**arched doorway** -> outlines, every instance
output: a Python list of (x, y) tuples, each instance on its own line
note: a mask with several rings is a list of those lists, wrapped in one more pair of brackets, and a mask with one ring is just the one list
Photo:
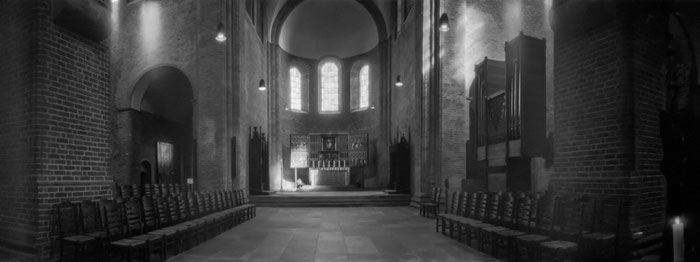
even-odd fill
[[(188, 77), (180, 70), (172, 66), (161, 66), (149, 70), (140, 77), (133, 89), (130, 103), (131, 139), (131, 157), (136, 165), (135, 169), (141, 172), (133, 172), (128, 178), (128, 183), (137, 183), (141, 182), (185, 184), (186, 178), (192, 177), (193, 169), (192, 128), (192, 111), (193, 91)], [(142, 172), (152, 172), (149, 179), (140, 176)], [(150, 171), (144, 171), (144, 162), (148, 163)]]

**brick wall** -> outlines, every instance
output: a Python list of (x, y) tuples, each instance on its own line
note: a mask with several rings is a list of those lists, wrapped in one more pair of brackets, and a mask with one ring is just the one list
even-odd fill
[(234, 1), (233, 6), (233, 19), (234, 27), (233, 38), (228, 41), (239, 42), (235, 46), (231, 57), (234, 62), (232, 89), (234, 93), (233, 105), (232, 103), (234, 121), (232, 127), (233, 134), (237, 137), (237, 161), (238, 173), (237, 178), (234, 182), (234, 188), (248, 188), (248, 157), (249, 127), (261, 126), (269, 141), (270, 128), (268, 126), (268, 97), (270, 90), (262, 92), (257, 89), (260, 80), (265, 78), (266, 84), (270, 83), (267, 73), (267, 45), (259, 36), (253, 23), (246, 12), (244, 6), (244, 1)]
[[(420, 14), (421, 4), (415, 3), (413, 9), (406, 18), (404, 22), (398, 25), (400, 30), (398, 34), (392, 33), (389, 40), (390, 48), (389, 84), (390, 104), (389, 112), (390, 122), (389, 138), (396, 137), (396, 132), (403, 134), (408, 138), (410, 133), (411, 153), (411, 180), (412, 194), (417, 196), (421, 194), (422, 165), (420, 160), (422, 159), (421, 143), (422, 139), (421, 134), (422, 91), (421, 84), (421, 62), (420, 43), (421, 21)], [(397, 75), (401, 75), (403, 86), (399, 87), (394, 86)]]
[[(35, 179), (32, 175), (32, 155), (30, 150), (32, 142), (29, 131), (31, 111), (30, 107), (33, 69), (31, 55), (34, 47), (33, 21), (31, 13), (34, 1), (13, 0), (0, 2), (0, 33), (13, 41), (0, 41), (0, 58), (3, 62), (0, 66), (0, 97), (4, 98), (0, 106), (0, 193), (0, 206), (4, 207), (0, 209), (0, 257), (16, 256), (20, 258), (33, 255), (36, 251), (34, 246), (36, 211), (36, 191)], [(21, 254), (14, 254), (6, 253), (4, 249), (13, 250)]]
[[(659, 169), (661, 150), (659, 135), (658, 110), (664, 107), (663, 77), (661, 67), (664, 54), (664, 19), (648, 20), (650, 5), (626, 5), (609, 2), (603, 5), (582, 1), (571, 1), (555, 7), (555, 90), (555, 116), (554, 163), (555, 171), (552, 188), (555, 192), (618, 196), (632, 200), (629, 229), (633, 232), (642, 231), (646, 233), (658, 232), (663, 219), (663, 181)], [(575, 22), (577, 17), (586, 16), (586, 23)], [(595, 16), (584, 15), (593, 12)]]
[[(114, 102), (117, 108), (113, 142), (115, 150), (111, 173), (117, 183), (139, 183), (139, 163), (143, 160), (137, 152), (139, 148), (148, 147), (155, 151), (155, 143), (149, 140), (141, 141), (139, 130), (145, 127), (139, 118), (138, 106), (151, 83), (163, 82), (152, 72), (175, 72), (183, 75), (184, 81), (189, 81), (193, 98), (192, 106), (194, 113), (203, 112), (215, 116), (222, 115), (217, 110), (222, 111), (224, 107), (223, 102), (217, 102), (221, 94), (210, 100), (201, 97), (197, 90), (201, 88), (215, 92), (223, 92), (223, 71), (203, 69), (200, 73), (199, 64), (215, 68), (224, 68), (225, 46), (217, 43), (213, 38), (219, 18), (219, 1), (131, 1), (118, 1), (112, 4), (113, 31), (110, 40), (111, 58), (111, 83), (114, 88)], [(225, 140), (203, 139), (196, 135), (213, 134), (217, 132), (200, 132), (194, 127), (192, 137), (184, 137), (176, 145), (176, 151), (188, 147), (194, 137), (201, 141), (212, 141), (213, 146), (201, 157), (206, 174), (222, 174), (221, 163), (210, 164), (211, 159), (225, 159), (223, 152)], [(184, 167), (181, 173), (183, 179), (193, 176), (188, 157), (183, 157)], [(195, 127), (206, 126), (201, 122), (193, 121)], [(150, 128), (158, 128), (159, 123), (149, 123)], [(225, 125), (218, 126), (214, 125), (213, 129), (224, 130)], [(155, 169), (155, 158), (147, 158)], [(162, 78), (176, 78), (171, 74)], [(177, 106), (190, 106), (181, 104)]]
[(36, 39), (36, 52), (33, 60), (35, 68), (32, 102), (31, 133), (35, 140), (32, 147), (34, 174), (36, 179), (37, 195), (36, 239), (35, 244), (39, 257), (50, 258), (57, 247), (55, 222), (51, 215), (51, 206), (64, 200), (96, 199), (111, 195), (112, 179), (109, 175), (108, 170), (111, 153), (111, 142), (113, 115), (112, 91), (110, 85), (110, 53), (108, 45), (104, 42), (95, 42), (53, 23), (51, 16), (51, 1), (38, 1), (34, 11)]

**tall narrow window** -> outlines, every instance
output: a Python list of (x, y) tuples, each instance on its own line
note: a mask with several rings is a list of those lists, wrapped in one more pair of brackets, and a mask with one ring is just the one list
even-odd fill
[(369, 67), (368, 65), (364, 65), (361, 69), (359, 75), (359, 89), (360, 93), (359, 102), (359, 107), (362, 108), (368, 108), (369, 106)]
[(340, 111), (339, 102), (340, 98), (339, 89), (339, 68), (335, 63), (331, 62), (325, 62), (321, 67), (321, 77), (320, 100), (320, 112), (336, 112)]
[(300, 71), (295, 67), (290, 68), (290, 110), (302, 110), (302, 97), (301, 84), (302, 80)]

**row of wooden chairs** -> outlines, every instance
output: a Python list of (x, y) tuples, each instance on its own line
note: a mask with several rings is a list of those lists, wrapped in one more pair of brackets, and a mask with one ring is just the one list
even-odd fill
[(528, 256), (530, 261), (540, 261), (544, 258), (580, 261), (593, 261), (616, 260), (619, 256), (620, 238), (623, 223), (619, 217), (626, 202), (611, 198), (597, 198), (562, 196), (547, 194), (516, 192), (453, 192), (446, 211), (436, 217), (436, 230), (453, 237), (455, 233), (458, 241), (464, 239), (467, 244), (498, 257), (504, 257), (509, 261), (516, 261), (524, 255)]
[(428, 201), (420, 203), (419, 206), (420, 215), (425, 217), (434, 218), (438, 215), (440, 208), (442, 196), (442, 188), (438, 187), (433, 187), (431, 190), (430, 197)]
[(112, 254), (117, 254), (129, 261), (135, 256), (149, 262), (152, 254), (157, 254), (160, 261), (164, 261), (167, 257), (169, 248), (175, 254), (187, 249), (255, 216), (255, 205), (249, 203), (242, 190), (230, 191), (192, 192), (166, 196), (152, 196), (132, 197), (124, 200), (106, 199), (95, 201), (85, 200), (81, 202), (61, 202), (55, 206), (58, 218), (58, 227), (60, 246), (60, 260), (64, 259), (64, 245), (68, 244), (74, 246), (73, 260), (86, 260), (89, 249), (96, 254), (89, 260), (108, 260)]
[(114, 192), (114, 197), (119, 198), (140, 197), (145, 195), (150, 196), (177, 194), (185, 192), (179, 184), (133, 184), (131, 185), (116, 185)]

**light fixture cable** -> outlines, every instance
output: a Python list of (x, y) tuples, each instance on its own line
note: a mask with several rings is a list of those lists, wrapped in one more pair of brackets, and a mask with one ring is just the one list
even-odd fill
[(225, 11), (224, 5), (223, 4), (223, 0), (220, 0), (220, 21), (217, 26), (217, 31), (216, 35), (215, 40), (219, 42), (223, 42), (227, 40), (227, 38), (225, 33), (225, 29), (223, 21), (223, 15)]

